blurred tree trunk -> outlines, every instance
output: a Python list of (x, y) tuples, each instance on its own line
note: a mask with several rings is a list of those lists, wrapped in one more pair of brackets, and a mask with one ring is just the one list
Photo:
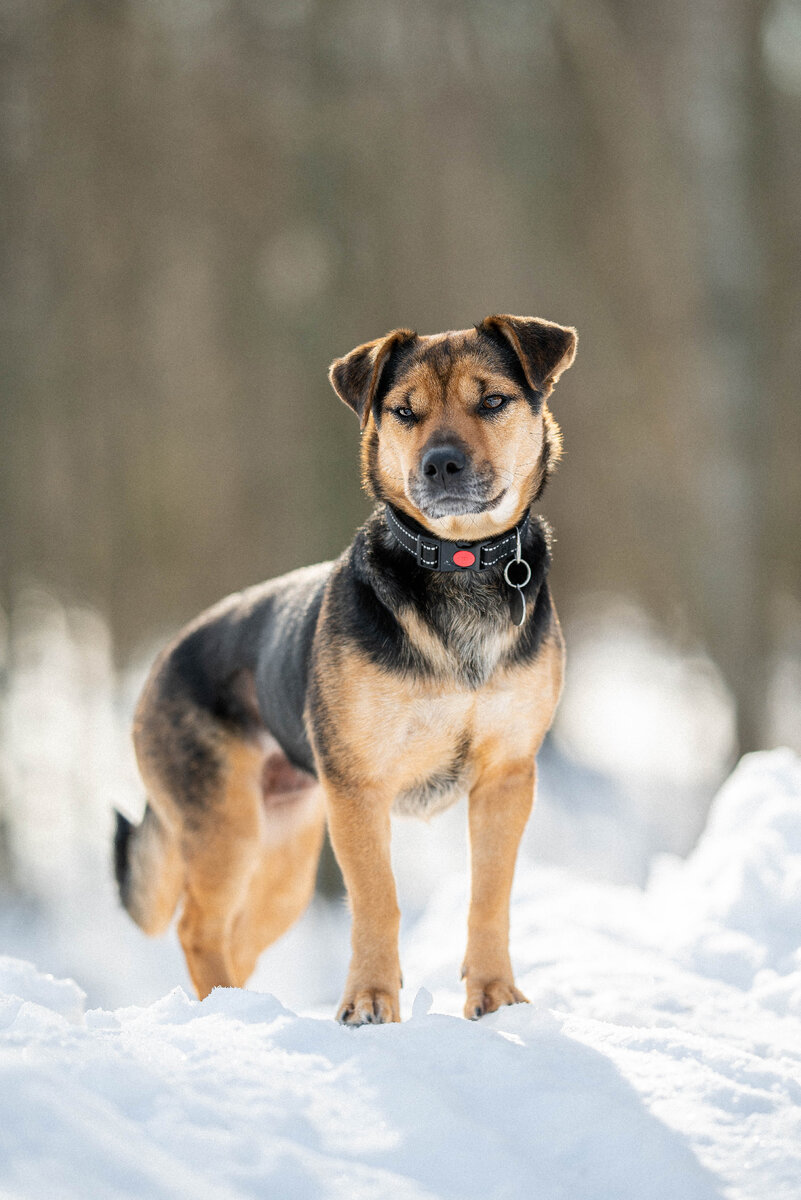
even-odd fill
[(779, 542), (787, 531), (775, 501), (775, 439), (786, 404), (776, 367), (786, 319), (775, 287), (776, 271), (789, 248), (784, 242), (775, 202), (781, 190), (776, 168), (779, 155), (762, 43), (767, 0), (716, 0), (689, 18), (694, 53), (704, 62), (702, 113), (715, 135), (702, 148), (697, 171), (706, 229), (707, 327), (710, 333), (709, 372), (717, 393), (713, 409), (719, 416), (710, 445), (710, 485), (706, 491), (709, 519), (702, 545), (708, 562), (698, 564), (700, 624), (711, 652), (735, 694), (740, 753), (763, 747), (766, 735), (766, 700), (777, 637), (774, 626)]

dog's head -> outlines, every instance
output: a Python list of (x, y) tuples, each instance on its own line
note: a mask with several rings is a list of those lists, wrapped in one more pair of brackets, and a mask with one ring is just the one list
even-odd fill
[(490, 537), (516, 523), (540, 493), (560, 454), (560, 432), (546, 401), (559, 377), (573, 363), (577, 341), (576, 330), (536, 318), (495, 315), (470, 330), (422, 336), (404, 328), (360, 346), (332, 364), (329, 377), (336, 392), (359, 416), (363, 433), (362, 458), (364, 486), (378, 499), (390, 502), (441, 538), (473, 540)]

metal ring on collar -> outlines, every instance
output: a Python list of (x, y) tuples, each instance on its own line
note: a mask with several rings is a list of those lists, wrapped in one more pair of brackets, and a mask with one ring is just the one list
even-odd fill
[[(521, 589), (527, 586), (531, 579), (532, 574), (530, 565), (523, 559), (512, 558), (508, 561), (504, 569), (504, 579), (509, 586), (514, 588)], [(525, 577), (521, 580), (515, 583), (509, 576), (510, 568), (514, 566), (518, 566), (525, 569)]]

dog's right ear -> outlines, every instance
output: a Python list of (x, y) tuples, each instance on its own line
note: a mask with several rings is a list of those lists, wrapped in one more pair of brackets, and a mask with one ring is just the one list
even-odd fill
[(355, 411), (359, 417), (362, 430), (367, 423), (382, 375), (394, 350), (416, 338), (416, 332), (406, 329), (397, 329), (385, 336), (357, 347), (344, 357), (334, 361), (329, 370), (329, 380), (340, 399)]
[(547, 397), (562, 374), (574, 361), (578, 338), (576, 328), (563, 326), (543, 319), (508, 315), (494, 315), (486, 318), (477, 328), (481, 332), (502, 336), (515, 352), (520, 362), (527, 380), (532, 389)]

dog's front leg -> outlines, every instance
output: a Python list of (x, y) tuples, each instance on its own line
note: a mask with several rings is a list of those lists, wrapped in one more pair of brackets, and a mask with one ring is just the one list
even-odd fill
[(533, 804), (535, 784), (534, 758), (483, 772), (469, 796), (469, 822), (471, 869), (471, 898), (468, 923), (468, 942), (462, 973), (466, 983), (465, 1016), (473, 1020), (504, 1005), (527, 1001), (525, 997), (515, 986), (509, 953), (509, 910), (511, 890), (518, 847)]
[(345, 880), (352, 914), (352, 954), (348, 978), (337, 1016), (341, 1023), (351, 1025), (400, 1021), (399, 992), (401, 977), (398, 951), (399, 911), (390, 854), (390, 813), (392, 798), (377, 788), (360, 790), (358, 794), (326, 786), (331, 841)]

